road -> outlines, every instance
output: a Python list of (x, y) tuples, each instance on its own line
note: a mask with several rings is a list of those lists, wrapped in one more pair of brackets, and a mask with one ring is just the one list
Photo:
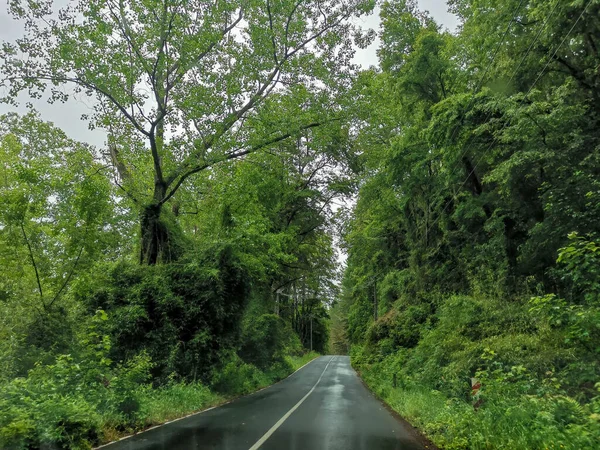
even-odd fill
[(316, 359), (288, 378), (270, 387), (222, 406), (148, 431), (104, 447), (103, 450), (172, 450), (205, 449), (234, 450), (339, 450), (424, 450), (424, 446), (419, 443), (410, 427), (396, 419), (363, 385), (346, 356), (325, 356)]

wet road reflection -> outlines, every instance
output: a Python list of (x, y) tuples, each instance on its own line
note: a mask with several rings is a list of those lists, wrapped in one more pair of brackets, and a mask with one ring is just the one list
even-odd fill
[(267, 439), (260, 448), (267, 450), (424, 450), (423, 446), (416, 440), (411, 430), (393, 417), (385, 407), (368, 392), (350, 365), (348, 357), (320, 357), (289, 378), (267, 389), (218, 408), (165, 425), (105, 447), (106, 450), (187, 450), (192, 449), (247, 450), (257, 442), (314, 387), (312, 392)]

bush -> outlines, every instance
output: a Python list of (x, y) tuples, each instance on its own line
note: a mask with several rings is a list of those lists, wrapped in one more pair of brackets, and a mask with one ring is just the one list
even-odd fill
[(212, 384), (213, 389), (218, 392), (238, 396), (252, 392), (261, 387), (270, 384), (270, 381), (264, 373), (259, 370), (256, 366), (246, 363), (234, 354), (227, 363), (214, 372)]
[(159, 424), (197, 411), (222, 401), (222, 397), (213, 393), (207, 386), (199, 383), (184, 383), (172, 382), (160, 388), (151, 388), (151, 386), (144, 386), (140, 389), (138, 388), (138, 398), (140, 406), (140, 414), (144, 419), (144, 425), (149, 426)]
[[(521, 366), (508, 367), (494, 363), (496, 356), (489, 353), (482, 359), (488, 359), (493, 369), (480, 371), (476, 374), (482, 382), (481, 397), (482, 403), (476, 411), (473, 407), (471, 398), (461, 398), (437, 390), (411, 377), (410, 372), (401, 369), (407, 354), (395, 354), (373, 363), (366, 363), (360, 356), (360, 348), (354, 350), (353, 364), (363, 361), (359, 368), (364, 379), (374, 392), (385, 400), (391, 407), (430, 437), (438, 446), (447, 450), (528, 449), (562, 449), (571, 450), (594, 449), (600, 438), (600, 396), (597, 390), (595, 399), (585, 405), (561, 392), (558, 380), (551, 374), (541, 381)], [(393, 387), (393, 374), (397, 373), (397, 388)], [(465, 391), (469, 392), (470, 386), (465, 382)]]
[(146, 267), (124, 263), (120, 263), (108, 268), (106, 278), (99, 277), (90, 289), (81, 291), (80, 295), (90, 310), (105, 309), (112, 319), (107, 323), (107, 330), (114, 344), (110, 357), (118, 361), (125, 361), (145, 350), (153, 362), (152, 373), (156, 384), (164, 384), (171, 375), (190, 381), (200, 380), (209, 381), (211, 369), (222, 357), (223, 352), (236, 347), (239, 340), (241, 319), (248, 295), (249, 287), (243, 272), (238, 266), (229, 247), (212, 249), (193, 262)]
[(214, 390), (224, 394), (237, 396), (247, 394), (261, 388), (265, 387), (290, 375), (291, 373), (318, 356), (316, 353), (310, 353), (300, 356), (282, 355), (280, 359), (276, 360), (269, 366), (262, 370), (252, 364), (245, 362), (236, 354), (232, 353), (225, 364), (215, 368), (211, 385)]
[(124, 365), (113, 367), (108, 356), (111, 349), (110, 339), (99, 331), (108, 318), (104, 311), (99, 311), (78, 338), (79, 346), (73, 349), (73, 354), (59, 355), (52, 364), (39, 364), (24, 377), (16, 378), (0, 387), (0, 447), (13, 449), (36, 448), (43, 446), (70, 449), (88, 448), (100, 442), (104, 423), (107, 419), (124, 427), (137, 424), (139, 405), (136, 396), (136, 388), (148, 378), (151, 365), (147, 355), (139, 355)]
[(285, 355), (293, 352), (297, 352), (301, 347), (298, 337), (279, 316), (271, 314), (265, 314), (255, 318), (249, 318), (242, 334), (242, 343), (239, 354), (243, 360), (257, 366), (260, 370), (265, 370), (277, 363), (283, 363)]
[[(421, 327), (421, 338), (416, 346), (398, 347), (404, 342), (392, 339), (403, 331), (395, 328), (406, 326), (399, 318), (399, 312), (382, 319), (373, 327), (364, 347), (352, 347), (352, 362), (361, 372), (368, 384), (396, 410), (431, 437), (437, 445), (446, 449), (511, 449), (516, 448), (539, 449), (593, 449), (600, 440), (600, 415), (598, 411), (598, 385), (593, 388), (600, 376), (600, 365), (594, 356), (598, 343), (596, 306), (573, 304), (550, 294), (525, 303), (457, 296), (451, 297), (442, 303), (428, 327)], [(470, 382), (471, 377), (477, 378), (482, 386), (478, 394), (479, 406), (475, 411)]]

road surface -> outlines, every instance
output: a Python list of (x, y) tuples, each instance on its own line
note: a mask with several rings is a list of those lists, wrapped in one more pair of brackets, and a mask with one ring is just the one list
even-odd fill
[(148, 431), (104, 447), (103, 450), (177, 450), (208, 449), (231, 450), (339, 450), (420, 450), (424, 449), (408, 426), (397, 420), (363, 385), (346, 356), (325, 356), (316, 359), (288, 378), (268, 388), (230, 403)]

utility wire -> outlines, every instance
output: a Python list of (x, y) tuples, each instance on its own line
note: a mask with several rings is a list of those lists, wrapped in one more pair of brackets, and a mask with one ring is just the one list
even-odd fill
[[(517, 14), (523, 4), (522, 0), (516, 9), (513, 16), (506, 29), (493, 55), (491, 60), (478, 83), (471, 97), (469, 104), (466, 109), (467, 112), (472, 105), (478, 92), (481, 88), (489, 71), (492, 66), (507, 35), (512, 25), (516, 20)], [(550, 20), (554, 15), (561, 0), (557, 0), (554, 5), (551, 11), (540, 28), (517, 67), (513, 71), (508, 83), (512, 82), (516, 75), (527, 59)], [(525, 97), (531, 92), (543, 74), (558, 51), (566, 41), (590, 5), (592, 0), (589, 1), (584, 10), (549, 60), (528, 91)], [(455, 199), (451, 199), (445, 205), (442, 211), (429, 227), (431, 229), (437, 224), (450, 204)], [(463, 187), (473, 174), (483, 158), (481, 157), (461, 185), (459, 189)], [(366, 284), (365, 287), (372, 285), (378, 277), (387, 271), (383, 269), (371, 276), (371, 281)], [(453, 139), (460, 125), (457, 125), (454, 129), (450, 140)], [(471, 147), (467, 147), (461, 156), (461, 160), (468, 152)], [(493, 109), (488, 114), (484, 122), (488, 121), (493, 113)], [(500, 131), (509, 126), (507, 122)], [(494, 143), (493, 141), (485, 152), (489, 150)], [(412, 211), (411, 216), (415, 217)], [(497, 100), (496, 105), (500, 102)]]
[[(524, 0), (521, 0), (514, 12), (502, 36), (497, 45), (490, 61), (472, 93), (468, 105), (462, 114), (458, 124), (454, 128), (449, 141), (453, 141), (459, 128), (466, 115), (466, 113), (473, 106), (476, 96), (482, 87), (490, 70), (493, 65), (506, 38), (512, 26), (515, 22), (518, 14), (524, 3)], [(534, 45), (550, 17), (546, 21), (537, 36), (535, 40), (529, 47), (527, 54), (513, 74), (509, 82), (512, 80), (521, 66)], [(460, 160), (466, 155), (469, 149), (467, 147), (461, 156)], [(409, 219), (415, 217), (414, 212), (411, 211)], [(434, 221), (428, 228), (432, 228), (438, 221)], [(485, 121), (487, 122), (491, 116), (492, 112), (491, 111)], [(557, 0), (554, 8), (555, 8), (561, 0)], [(437, 193), (438, 197), (444, 189), (442, 189)], [(443, 210), (444, 212), (447, 207), (447, 204)], [(452, 175), (455, 170), (451, 170)], [(554, 9), (553, 10), (550, 16), (554, 13)]]
[[(468, 105), (461, 117), (460, 122), (465, 118), (466, 113), (472, 106), (476, 96), (483, 84), (488, 73), (498, 54), (500, 49), (504, 42), (512, 25), (516, 21), (517, 15), (523, 4), (522, 0), (515, 10), (513, 16), (496, 48), (492, 58), (472, 95)], [(513, 72), (508, 82), (509, 84), (513, 80), (531, 52), (556, 10), (561, 0), (557, 0), (553, 8), (538, 31), (519, 64)], [(439, 216), (427, 227), (431, 229), (439, 222), (441, 215), (445, 212), (452, 200), (448, 200)], [(462, 160), (467, 154), (473, 145), (473, 143), (462, 152), (459, 160)], [(454, 137), (461, 124), (459, 123), (454, 129), (449, 141), (453, 141)], [(491, 109), (483, 123), (487, 123), (491, 117), (494, 109)], [(461, 185), (461, 189), (471, 176), (474, 171), (472, 171), (465, 182)], [(441, 188), (437, 193), (437, 197), (443, 192), (444, 188)], [(454, 168), (449, 171), (453, 176), (456, 169)], [(414, 214), (411, 210), (411, 215), (414, 219)], [(497, 100), (496, 105), (500, 102)]]
[[(529, 95), (543, 75), (558, 52), (567, 40), (589, 7), (593, 0), (589, 0), (584, 9), (556, 49), (549, 57), (545, 65), (538, 75), (533, 83), (528, 90), (524, 97), (524, 100)], [(477, 168), (482, 161), (484, 156), (488, 153), (496, 142), (498, 138), (494, 137), (494, 138), (486, 150), (481, 154), (473, 168), (469, 173), (464, 181), (460, 185), (459, 189), (463, 187), (475, 172)], [(437, 224), (450, 204), (451, 204), (454, 199), (450, 199), (446, 204), (436, 220), (433, 222), (432, 227)], [(526, 56), (529, 54), (531, 49), (541, 34), (541, 32), (550, 18), (548, 18), (532, 44), (529, 51), (527, 52)], [(503, 131), (510, 123), (509, 119), (499, 131)], [(552, 15), (555, 10), (557, 4), (561, 1), (558, 0), (552, 12)], [(516, 74), (516, 70), (511, 78), (511, 81)], [(520, 68), (524, 61), (522, 61), (518, 68)]]
[[(517, 14), (524, 4), (524, 0), (520, 0), (520, 1), (512, 16), (504, 32), (495, 49), (491, 59), (488, 64), (484, 72), (471, 95), (469, 103), (459, 122), (455, 127), (450, 138), (450, 142), (453, 140), (460, 126), (460, 122), (465, 119), (466, 113), (473, 105), (476, 96), (483, 85), (490, 70), (493, 65), (506, 38), (512, 26), (516, 22)], [(409, 219), (414, 217), (414, 212), (411, 211)], [(467, 151), (466, 150), (460, 158), (464, 157)], [(531, 44), (530, 51), (533, 46), (533, 44)], [(561, 0), (557, 0), (557, 4)], [(439, 195), (443, 189), (437, 194)], [(488, 117), (486, 121), (490, 118)]]
[[(479, 91), (483, 85), (489, 71), (494, 63), (502, 45), (503, 45), (506, 38), (513, 24), (516, 20), (517, 14), (523, 5), (524, 1), (525, 0), (521, 0), (519, 4), (515, 10), (509, 23), (493, 54), (492, 58), (488, 64), (482, 76), (477, 84), (475, 89), (472, 94), (470, 101), (465, 111), (468, 111), (472, 106), (476, 96)], [(457, 131), (460, 126), (460, 123), (454, 128), (451, 138), (450, 136), (450, 141), (453, 140)], [(465, 119), (466, 112), (461, 115), (463, 116), (460, 120), (460, 122)]]
[[(511, 83), (524, 63), (527, 59), (533, 48), (539, 39), (542, 33), (546, 27), (548, 23), (554, 14), (561, 0), (557, 0), (553, 8), (538, 31), (534, 39), (531, 43), (526, 53), (515, 70), (513, 71), (511, 76), (507, 84)], [(493, 108), (485, 118), (484, 123), (487, 123), (491, 117), (493, 113)], [(468, 153), (469, 147), (467, 147), (461, 155), (460, 160)], [(499, 99), (496, 103), (496, 107), (499, 103)], [(468, 110), (472, 104), (466, 108)]]

